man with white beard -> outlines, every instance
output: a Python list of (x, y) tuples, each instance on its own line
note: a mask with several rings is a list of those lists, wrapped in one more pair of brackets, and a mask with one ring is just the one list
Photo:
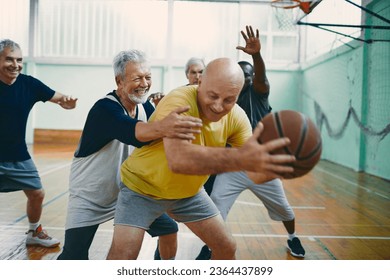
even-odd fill
[[(62, 260), (69, 259), (76, 260), (89, 259), (88, 252), (99, 225), (113, 218), (116, 206), (120, 180), (119, 171), (121, 164), (129, 155), (135, 147), (140, 147), (156, 139), (164, 137), (177, 137), (188, 140), (193, 140), (201, 125), (201, 119), (182, 116), (181, 113), (186, 112), (190, 108), (182, 107), (177, 109), (159, 122), (147, 123), (148, 119), (154, 110), (154, 106), (147, 100), (152, 82), (150, 66), (143, 52), (137, 50), (121, 51), (114, 59), (113, 64), (117, 89), (108, 94), (94, 104), (88, 115), (78, 147), (73, 158), (70, 176), (69, 197), (66, 225), (64, 248), (58, 259)], [(162, 259), (172, 259), (176, 256), (178, 226), (167, 214), (163, 214), (154, 221), (148, 232), (151, 236), (159, 236), (159, 251)]]

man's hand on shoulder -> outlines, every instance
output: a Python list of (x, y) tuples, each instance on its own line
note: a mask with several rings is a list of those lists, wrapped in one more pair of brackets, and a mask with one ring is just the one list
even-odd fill
[(180, 107), (171, 112), (170, 114), (160, 121), (160, 125), (165, 137), (174, 138), (179, 138), (187, 140), (191, 140), (195, 139), (194, 134), (198, 134), (201, 132), (200, 129), (202, 127), (202, 123), (201, 119), (190, 116), (181, 115), (189, 110), (189, 106), (184, 107)]

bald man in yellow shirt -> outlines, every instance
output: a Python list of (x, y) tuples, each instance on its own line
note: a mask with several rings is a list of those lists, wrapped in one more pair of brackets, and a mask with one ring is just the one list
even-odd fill
[[(289, 144), (289, 140), (285, 138), (277, 139), (260, 145), (257, 140), (262, 130), (261, 123), (253, 132), (246, 114), (236, 103), (239, 94), (244, 84), (243, 72), (236, 62), (227, 58), (220, 58), (210, 62), (205, 69), (197, 86), (186, 86), (175, 89), (162, 99), (149, 121), (161, 120), (176, 107), (189, 106), (189, 111), (183, 114), (201, 118), (203, 123), (200, 134), (192, 141), (175, 138), (164, 138), (134, 151), (121, 167), (122, 186), (118, 199), (114, 223), (114, 236), (107, 259), (136, 259), (140, 251), (144, 234), (156, 217), (166, 212), (177, 221), (183, 223), (212, 249), (212, 259), (235, 259), (236, 245), (234, 239), (228, 231), (218, 210), (202, 187), (210, 174), (233, 171), (244, 170), (268, 180), (272, 178), (281, 178), (280, 174), (294, 171), (287, 165), (296, 159), (292, 156), (284, 155), (272, 155), (271, 152)], [(227, 149), (226, 144), (232, 146)]]

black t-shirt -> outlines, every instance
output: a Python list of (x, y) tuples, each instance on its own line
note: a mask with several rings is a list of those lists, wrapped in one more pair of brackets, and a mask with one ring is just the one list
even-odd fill
[(22, 74), (20, 74), (12, 85), (8, 85), (0, 81), (0, 161), (23, 161), (31, 158), (29, 154), (25, 140), (26, 128), (27, 121), (29, 114), (35, 103), (40, 101), (45, 102), (51, 99), (56, 92), (34, 77)]
[(240, 93), (237, 103), (246, 113), (250, 121), (253, 130), (256, 127), (258, 122), (266, 115), (271, 112), (272, 108), (269, 104), (268, 96), (269, 98), (269, 93), (261, 93), (257, 92), (253, 89), (253, 85), (250, 85), (248, 88)]

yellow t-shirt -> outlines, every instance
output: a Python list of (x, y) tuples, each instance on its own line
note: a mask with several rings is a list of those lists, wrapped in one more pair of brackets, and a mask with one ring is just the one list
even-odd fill
[[(121, 177), (124, 184), (133, 191), (159, 199), (179, 199), (194, 196), (208, 179), (209, 175), (189, 175), (174, 173), (169, 169), (166, 158), (162, 139), (154, 141), (150, 144), (134, 150), (130, 157), (122, 164), (121, 171)], [(200, 133), (192, 143), (198, 145), (213, 147), (225, 147), (227, 143), (234, 147), (241, 146), (252, 134), (252, 129), (248, 119), (244, 111), (236, 104), (230, 112), (217, 122), (210, 122), (203, 119), (203, 126)], [(183, 114), (200, 118), (197, 102), (197, 86), (185, 86), (176, 89), (171, 92), (160, 101), (149, 121), (161, 120), (176, 108), (184, 106), (190, 105), (190, 110)], [(180, 153), (180, 149), (176, 152)]]

